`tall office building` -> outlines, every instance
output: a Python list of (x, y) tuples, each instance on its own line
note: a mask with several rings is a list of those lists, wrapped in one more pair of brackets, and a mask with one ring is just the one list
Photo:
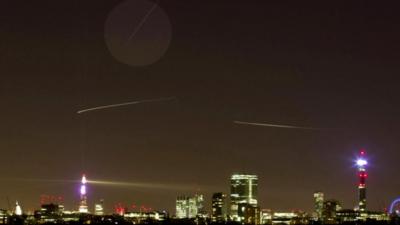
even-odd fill
[(82, 177), (80, 189), (80, 197), (79, 212), (82, 213), (88, 213), (87, 198), (87, 193), (86, 184), (87, 182), (85, 174), (83, 174)]
[(320, 221), (322, 220), (322, 216), (324, 205), (324, 193), (318, 191), (314, 193), (314, 206), (315, 220)]
[(245, 224), (251, 225), (255, 225), (260, 224), (260, 209), (258, 206), (254, 206), (247, 203), (240, 203), (238, 206), (238, 216), (240, 223)]
[(20, 216), (22, 215), (22, 209), (17, 200), (16, 203), (14, 213), (15, 215)]
[(212, 196), (212, 211), (211, 218), (212, 222), (219, 223), (223, 223), (226, 219), (226, 194), (222, 193), (214, 193)]
[(102, 199), (101, 198), (100, 202), (95, 204), (94, 210), (94, 214), (99, 216), (104, 215), (104, 200)]
[(203, 212), (203, 204), (204, 198), (203, 200), (203, 195), (199, 195), (197, 194), (195, 195), (190, 197), (186, 196), (179, 196), (176, 201), (176, 218), (181, 218), (179, 219), (188, 218), (194, 218), (198, 216), (199, 214)]
[(332, 200), (328, 200), (324, 201), (323, 211), (322, 215), (324, 224), (336, 224), (336, 219), (337, 221), (336, 215), (338, 211), (342, 209), (341, 206), (341, 205), (337, 200), (331, 199)]
[(175, 214), (176, 218), (182, 219), (183, 218), (187, 218), (187, 211), (188, 205), (187, 207), (188, 202), (187, 201), (187, 197), (185, 196), (178, 196), (176, 200), (176, 212)]
[(368, 175), (366, 171), (366, 167), (368, 163), (365, 157), (366, 154), (364, 150), (362, 150), (361, 149), (360, 154), (356, 162), (358, 169), (359, 184), (358, 185), (358, 194), (359, 202), (358, 207), (360, 211), (365, 211), (366, 209), (366, 180)]
[(204, 208), (204, 196), (200, 194), (197, 194), (194, 196), (195, 200), (196, 210), (194, 218), (195, 217), (207, 217), (207, 213)]
[(241, 174), (232, 174), (230, 181), (231, 186), (230, 189), (231, 193), (230, 194), (230, 218), (234, 221), (239, 221), (240, 223), (241, 219), (238, 214), (239, 210), (239, 204), (247, 204), (256, 208), (258, 204), (257, 199), (257, 193), (258, 179), (257, 175)]

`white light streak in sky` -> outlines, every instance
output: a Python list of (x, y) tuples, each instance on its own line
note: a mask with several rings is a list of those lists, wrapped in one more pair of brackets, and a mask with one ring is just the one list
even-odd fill
[(290, 125), (276, 124), (264, 123), (252, 122), (238, 121), (234, 121), (235, 124), (244, 125), (257, 126), (270, 127), (275, 128), (292, 129), (312, 130), (324, 130), (324, 128), (308, 127), (296, 126)]
[(167, 97), (169, 98), (164, 98), (152, 99), (142, 100), (126, 102), (122, 103), (99, 106), (91, 108), (83, 109), (76, 112), (79, 114), (86, 113), (88, 112), (105, 109), (118, 107), (132, 105), (143, 103), (156, 102), (165, 101), (169, 101), (177, 99), (174, 97)]

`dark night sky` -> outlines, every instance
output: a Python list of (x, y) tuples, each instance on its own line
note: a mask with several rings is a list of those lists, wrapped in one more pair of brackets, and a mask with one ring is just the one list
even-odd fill
[[(172, 36), (168, 52), (153, 65), (135, 67), (119, 62), (110, 53), (104, 41), (104, 25), (109, 12), (122, 1), (4, 1), (0, 8), (0, 100), (2, 104), (0, 118), (1, 179), (0, 184), (0, 208), (7, 208), (7, 196), (12, 201), (18, 199), (26, 210), (38, 207), (40, 194), (64, 195), (68, 209), (78, 205), (77, 184), (37, 180), (78, 179), (84, 170), (89, 179), (189, 185), (187, 190), (171, 190), (100, 186), (90, 186), (90, 204), (95, 199), (104, 198), (108, 208), (116, 202), (144, 204), (173, 211), (177, 194), (204, 193), (209, 201), (210, 193), (220, 191), (228, 192), (228, 178), (234, 171), (259, 174), (259, 198), (262, 208), (281, 210), (297, 209), (312, 210), (312, 192), (322, 189), (328, 197), (340, 200), (347, 209), (356, 205), (356, 170), (352, 166), (354, 156), (360, 148), (366, 148), (371, 160), (368, 196), (369, 208), (382, 209), (400, 194), (400, 181), (398, 177), (400, 110), (399, 102), (400, 40), (398, 8), (388, 2), (348, 1), (344, 4), (332, 2), (278, 1), (191, 1), (165, 0), (160, 3), (170, 19)], [(76, 111), (87, 107), (174, 95), (179, 100), (117, 108), (78, 115)], [(320, 131), (269, 128), (235, 125), (233, 120), (238, 120), (330, 128)]]

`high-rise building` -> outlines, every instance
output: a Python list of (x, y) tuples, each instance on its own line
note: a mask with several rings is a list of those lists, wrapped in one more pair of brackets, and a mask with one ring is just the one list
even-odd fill
[(192, 197), (189, 197), (187, 201), (188, 201), (187, 207), (188, 205), (187, 212), (187, 218), (194, 218), (196, 217), (199, 210), (198, 209), (197, 204), (197, 200), (196, 196)]
[(196, 217), (204, 219), (209, 217), (208, 213), (207, 212), (204, 207), (204, 199), (203, 195), (199, 195), (197, 194), (195, 195), (196, 201), (196, 206), (197, 210)]
[(254, 206), (250, 204), (246, 203), (240, 203), (238, 206), (238, 216), (239, 220), (242, 224), (255, 225), (260, 224), (260, 210), (258, 206)]
[(366, 167), (368, 163), (365, 157), (366, 157), (366, 154), (364, 150), (361, 150), (358, 158), (356, 162), (358, 170), (359, 183), (358, 186), (358, 197), (359, 201), (358, 203), (358, 207), (360, 211), (365, 211), (366, 209), (366, 180), (368, 175), (366, 171)]
[(178, 196), (176, 200), (176, 212), (175, 214), (176, 218), (182, 219), (183, 218), (187, 218), (187, 213), (188, 205), (187, 197), (185, 196)]
[(82, 213), (88, 213), (87, 198), (87, 193), (86, 184), (87, 182), (85, 174), (82, 175), (80, 190), (80, 197), (79, 212)]
[(211, 218), (212, 222), (219, 223), (223, 223), (226, 219), (226, 194), (220, 192), (218, 193), (214, 193), (212, 196), (212, 209)]
[(14, 214), (18, 216), (22, 215), (22, 209), (17, 200), (16, 202), (16, 206), (15, 207)]
[(322, 216), (324, 204), (324, 193), (319, 191), (317, 192), (315, 192), (313, 196), (314, 196), (314, 216), (315, 220), (320, 221), (322, 220)]
[(197, 194), (195, 195), (190, 197), (186, 196), (179, 196), (176, 201), (176, 217), (181, 219), (186, 218), (194, 218), (198, 216), (199, 214), (203, 212), (203, 202), (204, 200), (203, 195), (199, 195)]
[(104, 202), (102, 198), (100, 201), (100, 202), (95, 204), (94, 213), (94, 214), (99, 216), (104, 215), (104, 208), (103, 204)]
[(322, 215), (324, 224), (334, 224), (337, 222), (337, 218), (336, 215), (338, 211), (342, 209), (341, 206), (341, 204), (336, 200), (335, 200), (331, 199), (333, 200), (328, 200), (324, 201), (323, 211)]
[(233, 221), (242, 222), (238, 214), (239, 210), (239, 204), (248, 204), (251, 206), (256, 207), (258, 206), (257, 197), (258, 178), (257, 175), (241, 174), (232, 174), (230, 181), (230, 217)]

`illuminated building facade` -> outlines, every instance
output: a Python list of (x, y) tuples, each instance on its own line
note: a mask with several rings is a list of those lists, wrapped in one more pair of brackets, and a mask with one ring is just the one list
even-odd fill
[(88, 213), (87, 198), (87, 191), (86, 184), (87, 182), (85, 174), (82, 175), (80, 190), (80, 197), (79, 212), (82, 213)]
[(180, 219), (188, 217), (187, 216), (187, 207), (188, 209), (187, 202), (187, 197), (185, 196), (179, 196), (176, 200), (176, 211), (175, 216)]
[(151, 212), (128, 212), (123, 215), (124, 219), (133, 223), (134, 224), (140, 224), (144, 221), (146, 221), (146, 224), (151, 224), (162, 221), (166, 220), (168, 217), (168, 216), (167, 212), (163, 212), (153, 211)]
[(292, 212), (274, 212), (272, 216), (272, 220), (271, 224), (285, 224), (289, 225), (294, 223), (292, 221), (297, 217), (296, 213)]
[[(285, 225), (300, 224), (309, 224), (306, 213), (305, 213), (301, 211), (294, 211), (290, 212), (274, 212), (268, 217), (271, 217), (271, 222), (270, 220), (269, 224), (275, 225), (282, 225), (287, 224)], [(261, 223), (264, 224), (266, 223)]]
[(337, 212), (341, 210), (342, 208), (340, 203), (338, 202), (340, 201), (335, 200), (331, 199), (333, 200), (328, 200), (324, 201), (322, 217), (323, 219), (323, 223), (326, 224), (335, 224), (337, 221)]
[(323, 193), (319, 191), (317, 192), (315, 192), (313, 196), (314, 198), (314, 217), (316, 221), (320, 221), (322, 220), (322, 216), (324, 204), (324, 193)]
[(22, 215), (22, 209), (17, 200), (16, 202), (16, 206), (15, 207), (14, 214), (18, 216)]
[(273, 214), (272, 210), (268, 209), (262, 209), (260, 215), (260, 220), (261, 224), (272, 224), (272, 220)]
[(383, 212), (363, 211), (358, 211), (350, 209), (345, 209), (338, 211), (336, 215), (339, 223), (344, 223), (362, 221), (376, 222), (377, 221), (387, 221), (389, 220), (389, 216), (388, 214)]
[(94, 214), (99, 216), (104, 215), (104, 208), (103, 204), (104, 202), (102, 198), (99, 203), (95, 204), (94, 209)]
[(182, 219), (187, 218), (195, 218), (200, 214), (203, 212), (203, 202), (204, 200), (203, 195), (201, 195), (196, 194), (196, 195), (191, 197), (185, 196), (181, 196), (177, 198), (176, 203), (176, 218)]
[(238, 215), (239, 221), (243, 224), (260, 224), (260, 210), (258, 206), (254, 206), (250, 204), (246, 203), (240, 203), (238, 206)]
[(233, 221), (241, 222), (241, 218), (239, 216), (239, 204), (248, 204), (253, 207), (258, 207), (257, 196), (258, 179), (257, 175), (239, 174), (232, 174), (230, 181), (231, 186), (230, 189), (230, 216)]
[(214, 193), (212, 197), (212, 211), (211, 218), (212, 222), (219, 223), (223, 223), (226, 219), (226, 194), (222, 193)]
[(8, 219), (8, 215), (7, 210), (0, 209), (0, 224), (8, 224), (8, 220), (6, 219)]
[(60, 205), (52, 203), (48, 204), (42, 204), (40, 210), (35, 211), (34, 215), (37, 220), (41, 223), (54, 223), (58, 222), (62, 219), (62, 215), (64, 210), (64, 207), (61, 205)]
[(358, 207), (360, 211), (365, 211), (366, 209), (366, 180), (368, 175), (366, 171), (366, 167), (368, 163), (365, 157), (365, 153), (366, 154), (364, 150), (361, 150), (358, 158), (356, 162), (358, 169), (359, 184), (358, 187), (358, 194), (359, 202)]

